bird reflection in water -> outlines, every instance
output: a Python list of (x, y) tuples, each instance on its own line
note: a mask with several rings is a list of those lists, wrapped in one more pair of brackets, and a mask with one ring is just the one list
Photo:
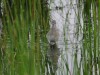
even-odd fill
[[(59, 32), (56, 26), (56, 22), (54, 19), (52, 22), (52, 26), (50, 30), (47, 34), (47, 38), (49, 43), (49, 48), (47, 52), (47, 61), (46, 59), (47, 63), (47, 75), (51, 74), (49, 75), (55, 75), (56, 71), (58, 67), (57, 65), (60, 54), (59, 47), (58, 49), (57, 43), (59, 36)], [(49, 68), (48, 66), (49, 64)]]

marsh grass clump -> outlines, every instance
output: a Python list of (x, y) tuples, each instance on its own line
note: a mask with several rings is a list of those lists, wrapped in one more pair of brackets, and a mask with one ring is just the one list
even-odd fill
[[(1, 22), (2, 20), (2, 26), (0, 22), (0, 75), (45, 75), (46, 70), (46, 66), (48, 66), (45, 55), (48, 47), (46, 45), (47, 42), (46, 35), (49, 30), (49, 23), (50, 17), (48, 1), (46, 0), (0, 0), (0, 20)], [(78, 58), (77, 54), (78, 48), (78, 44), (76, 44), (76, 50), (74, 54), (74, 59), (73, 63), (74, 67), (73, 68), (73, 72), (70, 72), (69, 65), (66, 61), (65, 64), (66, 68), (67, 75), (73, 73), (73, 75), (98, 75), (100, 74), (100, 59), (99, 61), (100, 55), (100, 30), (100, 25), (99, 27), (100, 21), (100, 0), (91, 0), (93, 1), (85, 0), (78, 0), (79, 4), (79, 8), (81, 8), (80, 4), (82, 4), (82, 14), (80, 14), (80, 9), (76, 9), (78, 10), (78, 14), (77, 19), (78, 17), (78, 22), (80, 22), (80, 15), (82, 16), (83, 24), (82, 37), (83, 35), (82, 42), (81, 55), (80, 64), (78, 64)], [(81, 23), (76, 27), (77, 32), (76, 35), (77, 40), (79, 37), (80, 28)], [(52, 61), (57, 62), (53, 57), (57, 57), (52, 53), (51, 51), (51, 55), (53, 54), (51, 57)], [(56, 7), (57, 10), (61, 9), (57, 7)], [(54, 68), (56, 64), (53, 64)], [(67, 43), (64, 44), (67, 46)], [(2, 6), (2, 10), (1, 12), (1, 8)], [(56, 49), (59, 49), (56, 47), (55, 45)], [(55, 53), (57, 53), (56, 51), (55, 49)], [(67, 15), (66, 18), (68, 18)], [(1, 14), (2, 11), (2, 16)]]
[[(42, 52), (40, 46), (40, 40), (42, 40), (42, 43), (47, 41), (46, 40), (44, 35), (47, 31), (46, 29), (48, 28), (47, 23), (48, 25), (48, 19), (49, 19), (47, 11), (47, 7), (46, 6), (44, 10), (44, 5), (42, 4), (42, 0), (13, 0), (2, 0), (3, 6), (3, 14), (2, 18), (3, 26), (3, 32), (2, 41), (0, 41), (0, 48), (1, 50), (0, 57), (2, 60), (0, 62), (1, 63), (0, 70), (0, 74), (3, 75), (22, 75), (37, 75), (44, 74), (44, 66), (40, 66), (45, 64), (41, 63), (45, 61), (42, 60)], [(46, 13), (45, 15), (43, 14)], [(44, 46), (43, 44), (42, 46)]]

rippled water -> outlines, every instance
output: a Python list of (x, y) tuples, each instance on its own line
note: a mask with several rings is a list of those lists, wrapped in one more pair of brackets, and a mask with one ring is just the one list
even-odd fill
[[(55, 1), (51, 1), (50, 4), (49, 8), (51, 9), (50, 13), (51, 17), (51, 20), (56, 20), (58, 29), (59, 29), (60, 35), (60, 37), (58, 43), (57, 42), (58, 47), (60, 50), (59, 49), (60, 54), (59, 58), (55, 59), (58, 60), (57, 65), (58, 65), (56, 73), (56, 75), (68, 75), (66, 74), (72, 75), (73, 73), (74, 61), (75, 53), (77, 53), (77, 55), (78, 59), (77, 57), (78, 64), (78, 66), (80, 61), (81, 55), (80, 57), (81, 53), (80, 50), (82, 47), (81, 48), (82, 42), (82, 29), (80, 28), (79, 31), (77, 31), (78, 29), (76, 28), (80, 27), (82, 27), (82, 16), (80, 16), (82, 13), (82, 4), (81, 7), (78, 7), (78, 3), (77, 0), (53, 0)], [(66, 68), (66, 63), (68, 66), (68, 68)], [(67, 72), (68, 70), (69, 67), (69, 72)], [(80, 25), (81, 23), (81, 26)]]

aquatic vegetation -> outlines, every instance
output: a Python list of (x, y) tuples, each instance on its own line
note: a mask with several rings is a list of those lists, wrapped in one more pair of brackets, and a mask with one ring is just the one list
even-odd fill
[[(75, 42), (75, 48), (74, 46), (72, 54), (73, 58), (74, 59), (70, 58), (73, 62), (70, 63), (74, 66), (72, 68), (69, 64), (68, 53), (67, 54), (70, 43), (67, 41), (68, 36), (67, 34), (67, 38), (66, 35), (68, 29), (69, 17), (70, 13), (69, 11), (66, 15), (66, 20), (65, 18), (66, 23), (63, 23), (64, 27), (63, 30), (64, 32), (65, 52), (61, 52), (66, 54), (64, 55), (59, 53), (60, 49), (58, 48), (57, 44), (50, 45), (46, 36), (50, 28), (51, 13), (50, 15), (51, 10), (49, 4), (50, 3), (54, 0), (50, 0), (48, 4), (48, 0), (0, 0), (0, 6), (1, 6), (1, 2), (3, 4), (2, 7), (3, 12), (2, 16), (0, 15), (0, 19), (2, 20), (2, 28), (1, 25), (1, 21), (0, 23), (0, 75), (56, 75), (54, 74), (61, 75), (99, 75), (100, 73), (100, 46), (100, 25), (99, 27), (100, 21), (100, 0), (90, 0), (92, 1), (86, 0), (77, 0), (77, 3), (73, 9), (77, 8), (77, 12), (75, 12), (77, 22), (79, 22), (74, 26), (75, 28), (75, 34), (68, 34), (70, 35), (76, 35), (72, 38), (76, 38), (76, 42), (80, 42), (79, 44)], [(56, 6), (54, 10), (58, 10), (56, 11), (62, 10), (68, 6), (69, 5), (64, 5), (66, 6)], [(58, 60), (60, 57), (62, 63), (63, 62), (64, 62), (63, 67), (60, 63), (61, 67), (58, 66)], [(73, 5), (70, 1), (70, 6)], [(62, 4), (61, 0), (58, 2)], [(0, 8), (0, 12), (1, 13), (1, 7)], [(70, 67), (71, 67), (72, 70), (70, 70)], [(69, 30), (71, 29), (70, 27)], [(72, 43), (74, 42), (73, 40)], [(61, 71), (59, 72), (56, 71)]]

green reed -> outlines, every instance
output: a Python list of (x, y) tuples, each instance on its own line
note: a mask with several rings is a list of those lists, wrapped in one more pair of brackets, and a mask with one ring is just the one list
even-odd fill
[(43, 40), (42, 43), (42, 44), (46, 42), (46, 37), (41, 35), (47, 33), (46, 29), (48, 28), (47, 23), (48, 25), (48, 19), (49, 19), (47, 11), (48, 11), (46, 7), (44, 10), (44, 5), (42, 4), (42, 0), (20, 0), (15, 0), (11, 2), (8, 1), (10, 0), (2, 0), (4, 5), (3, 6), (3, 11), (4, 13), (2, 17), (3, 23), (3, 33), (2, 40), (3, 38), (1, 45), (2, 50), (1, 48), (2, 53), (0, 55), (2, 59), (0, 69), (0, 74), (3, 75), (41, 75), (45, 73), (44, 68), (46, 66), (40, 66), (43, 65), (44, 60), (42, 60), (43, 56), (42, 55), (42, 50), (40, 46), (40, 41)]
[[(78, 41), (80, 33), (81, 31), (83, 35), (83, 36), (82, 40), (79, 41), (82, 41), (82, 47), (80, 48), (81, 52), (81, 56), (80, 63), (79, 62), (77, 54), (78, 56), (78, 44), (76, 44), (76, 48), (74, 49), (76, 49), (74, 55), (74, 64), (73, 71), (73, 75), (93, 75), (93, 72), (96, 75), (98, 75), (98, 71), (100, 71), (99, 61), (100, 61), (99, 59), (100, 49), (100, 39), (99, 41), (100, 35), (99, 37), (100, 29), (99, 23), (100, 17), (100, 10), (99, 12), (100, 5), (99, 7), (100, 2), (99, 0), (95, 1), (96, 0), (92, 0), (91, 3), (89, 0), (83, 1), (84, 0), (79, 0), (79, 3), (77, 9), (78, 7), (78, 13), (76, 13), (77, 21), (78, 19), (78, 24), (76, 26), (76, 37)], [(83, 9), (82, 14), (83, 15), (79, 15), (81, 14), (80, 10), (82, 10), (82, 9), (79, 8), (81, 8), (80, 4), (83, 4), (84, 5)], [(80, 17), (82, 16), (83, 23), (83, 27), (82, 28)], [(83, 2), (85, 3), (82, 3)]]
[[(0, 75), (44, 75), (45, 71), (45, 64), (47, 64), (47, 61), (45, 61), (46, 57), (45, 58), (45, 53), (47, 50), (46, 41), (47, 43), (46, 37), (47, 36), (45, 36), (49, 28), (49, 9), (47, 8), (46, 1), (44, 0), (12, 0), (12, 1), (11, 5), (10, 2), (7, 0), (2, 0), (3, 2), (3, 13), (4, 11), (2, 18), (3, 26), (3, 30), (2, 39), (0, 39), (0, 65)], [(81, 60), (79, 66), (78, 64), (77, 57), (78, 59), (77, 52), (77, 47), (75, 51), (74, 60), (73, 75), (81, 75), (83, 72), (83, 75), (93, 75), (94, 72), (96, 74), (94, 75), (98, 75), (97, 72), (98, 70), (100, 75), (100, 59), (99, 61), (100, 53), (100, 45), (99, 47), (100, 41), (100, 25), (99, 27), (100, 21), (100, 0), (96, 0), (88, 1), (90, 0), (85, 0), (84, 3), (83, 11), (82, 15), (83, 19), (83, 35), (81, 53)], [(78, 40), (79, 38), (79, 34), (81, 26), (80, 25), (80, 10), (79, 10), (77, 15), (79, 24), (76, 29), (77, 30), (76, 37)], [(67, 69), (67, 75), (68, 75), (68, 72), (70, 72), (68, 63), (64, 62), (67, 64), (65, 64)], [(83, 0), (79, 0), (80, 4)], [(91, 15), (92, 13), (92, 17)]]
[[(98, 62), (99, 55), (98, 57), (99, 51), (99, 46), (98, 48), (99, 44), (99, 34), (98, 36), (99, 32), (99, 25), (97, 21), (98, 21), (97, 15), (98, 16), (99, 16), (97, 11), (99, 10), (98, 7), (98, 3), (94, 0), (91, 1), (91, 2), (87, 0), (86, 2), (85, 0), (84, 7), (84, 11), (83, 16), (84, 14), (84, 18), (83, 21), (84, 19), (83, 34), (83, 49), (82, 53), (83, 61), (83, 74), (88, 75), (93, 75), (93, 70), (95, 74), (96, 75), (97, 75), (97, 70), (98, 72), (99, 68), (97, 68)], [(92, 13), (92, 17), (91, 15)]]

